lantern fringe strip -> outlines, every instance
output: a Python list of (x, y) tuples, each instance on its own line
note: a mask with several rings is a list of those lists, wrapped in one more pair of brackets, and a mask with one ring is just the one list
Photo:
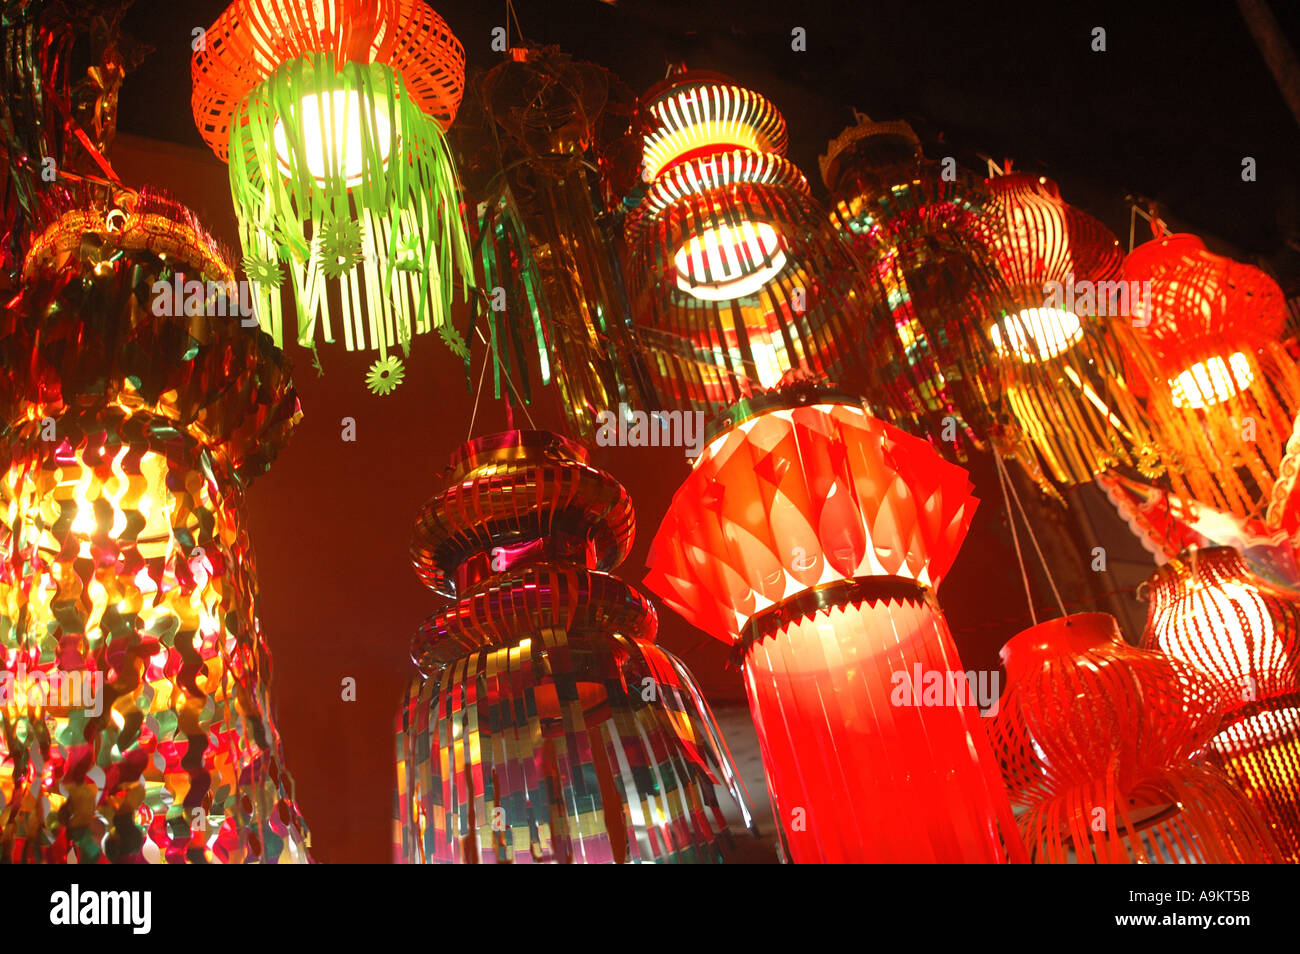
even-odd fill
[[(1250, 383), (1220, 402), (1204, 408), (1149, 402), (1152, 427), (1170, 449), (1169, 481), (1178, 494), (1243, 517), (1263, 516), (1273, 496), (1274, 485), (1280, 474), (1297, 409), (1300, 409), (1300, 371), (1282, 344), (1268, 340), (1246, 357)], [(1167, 388), (1173, 382), (1157, 381)]]
[[(423, 113), (393, 69), (380, 63), (336, 62), (332, 53), (316, 53), (283, 64), (234, 109), (229, 156), (230, 178), (245, 251), (244, 265), (254, 286), (261, 325), (282, 346), (282, 263), (287, 265), (294, 281), (297, 343), (315, 350), (316, 335), (333, 343), (340, 332), (348, 350), (374, 349), (384, 358), (392, 348), (408, 354), (412, 337), (437, 328), (453, 352), (464, 356), (465, 344), (451, 322), (455, 272), (460, 274), (465, 299), (474, 281), (454, 166), (439, 123)], [(359, 168), (344, 169), (344, 157), (329, 149), (322, 158), (309, 155), (308, 142), (329, 142), (340, 128), (357, 133), (359, 149), (348, 148), (348, 160), (362, 159)], [(318, 105), (320, 129), (304, 130), (303, 101), (311, 96)], [(338, 284), (337, 321), (331, 310), (333, 280)]]
[[(1031, 806), (1017, 818), (1032, 863), (1062, 862), (1132, 864), (1237, 864), (1281, 861), (1265, 827), (1239, 791), (1220, 772), (1203, 765), (1191, 764), (1144, 780), (1142, 785), (1126, 793), (1114, 772), (1093, 783), (1055, 794), (1050, 801)], [(1144, 819), (1140, 805), (1169, 804), (1174, 812)]]

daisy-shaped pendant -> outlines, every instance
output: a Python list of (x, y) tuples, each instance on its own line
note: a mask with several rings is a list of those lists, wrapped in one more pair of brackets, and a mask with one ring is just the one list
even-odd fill
[(388, 355), (374, 362), (367, 375), (366, 382), (367, 386), (372, 393), (382, 396), (389, 394), (401, 384), (404, 377), (404, 365), (400, 358), (395, 355)]

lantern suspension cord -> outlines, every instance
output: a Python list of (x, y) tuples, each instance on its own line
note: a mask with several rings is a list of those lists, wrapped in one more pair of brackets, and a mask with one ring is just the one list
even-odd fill
[(512, 47), (510, 40), (511, 24), (513, 21), (516, 38), (522, 43), (524, 39), (522, 28), (520, 25), (512, 0), (506, 0), (506, 29), (507, 49)]
[[(1066, 610), (1049, 565), (1045, 558), (1019, 495), (1011, 479), (999, 454), (994, 453), (995, 463), (1005, 499), (1009, 490), (1040, 562), (1061, 616), (1067, 615)], [(1017, 557), (1030, 606), (1031, 619), (1036, 626), (1037, 620), (1032, 601), (1027, 573), (1015, 526), (1015, 514), (1011, 512), (1010, 502), (1007, 502), (1008, 512)]]
[[(483, 387), (484, 380), (488, 364), (488, 355), (485, 353), (478, 383), (475, 392), (475, 398), (466, 439), (467, 441), (472, 438), (474, 427)], [(479, 335), (481, 340), (483, 336), (480, 330)]]
[[(536, 430), (536, 425), (531, 416), (527, 403), (523, 400), (510, 375), (500, 358), (495, 344), (486, 339), (481, 329), (476, 326), (475, 331), (480, 341), (487, 346), (491, 354), (519, 405), (523, 409), (530, 426)], [(482, 390), (483, 380), (488, 363), (486, 355), (481, 373), (475, 400), (475, 404), (470, 423), (470, 436), (473, 432), (473, 427), (479, 400)], [(512, 417), (509, 403), (507, 401), (507, 414)]]
[(1002, 493), (1010, 527), (1018, 566), (1020, 570), (1025, 591), (1027, 604), (1032, 623), (1036, 626), (1038, 622), (1028, 577), (1020, 545), (1016, 523), (1015, 514), (1012, 509), (1006, 485), (1006, 478), (1003, 471), (1000, 454), (995, 450), (993, 455), (1000, 488)]

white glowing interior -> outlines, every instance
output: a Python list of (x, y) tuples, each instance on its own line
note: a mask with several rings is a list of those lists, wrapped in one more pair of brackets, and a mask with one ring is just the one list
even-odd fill
[(679, 289), (705, 301), (728, 301), (754, 294), (760, 290), (785, 267), (787, 261), (779, 235), (771, 225), (745, 220), (736, 226), (722, 225), (711, 228), (693, 237), (676, 252), (674, 259)]
[(1213, 357), (1204, 362), (1197, 363), (1170, 381), (1172, 400), (1175, 406), (1197, 409), (1221, 403), (1240, 391), (1250, 386), (1255, 378), (1247, 355), (1237, 351), (1225, 361), (1219, 357)]
[(1077, 315), (1066, 310), (1050, 308), (1028, 308), (990, 328), (990, 335), (999, 354), (1015, 353), (1025, 363), (1047, 360), (1063, 353), (1073, 346), (1082, 336), (1082, 325)]
[[(1256, 674), (1285, 670), (1288, 662), (1283, 643), (1275, 633), (1273, 621), (1258, 590), (1250, 584), (1226, 582), (1214, 587), (1194, 586), (1173, 606), (1169, 625), (1163, 627), (1159, 639), (1161, 647), (1167, 654), (1211, 671), (1223, 678), (1244, 683)], [(1207, 638), (1211, 633), (1221, 634), (1221, 639)]]
[[(365, 167), (362, 140), (362, 106), (359, 94), (355, 91), (336, 90), (329, 93), (328, 105), (322, 112), (321, 99), (317, 94), (307, 94), (300, 103), (299, 118), (303, 133), (308, 173), (319, 183), (324, 185), (329, 161), (342, 174), (349, 188), (362, 180)], [(382, 110), (374, 110), (371, 116), (371, 128), (382, 165), (387, 164), (391, 135), (391, 124)], [(292, 174), (291, 153), (283, 121), (278, 119), (273, 130), (274, 141), (280, 168), (287, 175)]]

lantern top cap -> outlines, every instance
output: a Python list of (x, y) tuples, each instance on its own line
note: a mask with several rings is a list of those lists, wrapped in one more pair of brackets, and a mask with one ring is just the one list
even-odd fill
[(224, 284), (233, 282), (234, 274), (228, 256), (189, 209), (157, 193), (146, 191), (140, 193), (124, 192), (111, 201), (91, 201), (65, 211), (34, 240), (24, 260), (23, 281), (30, 281), (44, 268), (59, 268), (69, 255), (80, 255), (86, 235), (94, 235), (101, 246), (131, 251), (149, 251), (165, 259), (170, 257), (179, 267), (191, 269), (210, 279)]
[(752, 395), (735, 403), (710, 420), (705, 429), (705, 445), (712, 443), (715, 439), (753, 419), (769, 413), (806, 406), (827, 405), (841, 405), (855, 408), (866, 413), (863, 399), (821, 382), (811, 381), (797, 381)]
[(333, 55), (336, 63), (384, 64), (401, 77), (407, 96), (445, 130), (451, 125), (463, 97), (465, 50), (443, 19), (421, 0), (235, 0), (204, 33), (191, 61), (193, 114), (201, 136), (224, 162), (228, 153), (232, 116), (249, 94), (286, 63), (315, 54)]
[(783, 155), (789, 141), (783, 116), (767, 98), (718, 74), (686, 71), (671, 76), (651, 89), (641, 98), (639, 107), (646, 130), (643, 152), (643, 180), (651, 182), (667, 169), (682, 161), (737, 148), (757, 153)]
[(826, 153), (818, 158), (819, 169), (823, 183), (830, 189), (834, 189), (840, 176), (840, 161), (844, 153), (860, 143), (873, 138), (888, 138), (910, 145), (918, 154), (921, 149), (920, 140), (909, 123), (902, 120), (874, 121), (867, 114), (855, 111), (856, 121), (854, 125), (847, 127), (828, 143)]
[(1118, 621), (1108, 613), (1095, 612), (1068, 615), (1043, 622), (1022, 631), (1006, 642), (1000, 650), (999, 657), (1006, 669), (1009, 678), (1017, 678), (1035, 668), (1034, 660), (1050, 655), (1077, 654), (1108, 643), (1122, 642)]
[(516, 459), (525, 456), (565, 460), (586, 464), (589, 460), (589, 453), (585, 447), (556, 433), (543, 430), (514, 429), (476, 437), (460, 445), (451, 455), (448, 467), (448, 482), (453, 483), (461, 480), (471, 472), (490, 462)]

